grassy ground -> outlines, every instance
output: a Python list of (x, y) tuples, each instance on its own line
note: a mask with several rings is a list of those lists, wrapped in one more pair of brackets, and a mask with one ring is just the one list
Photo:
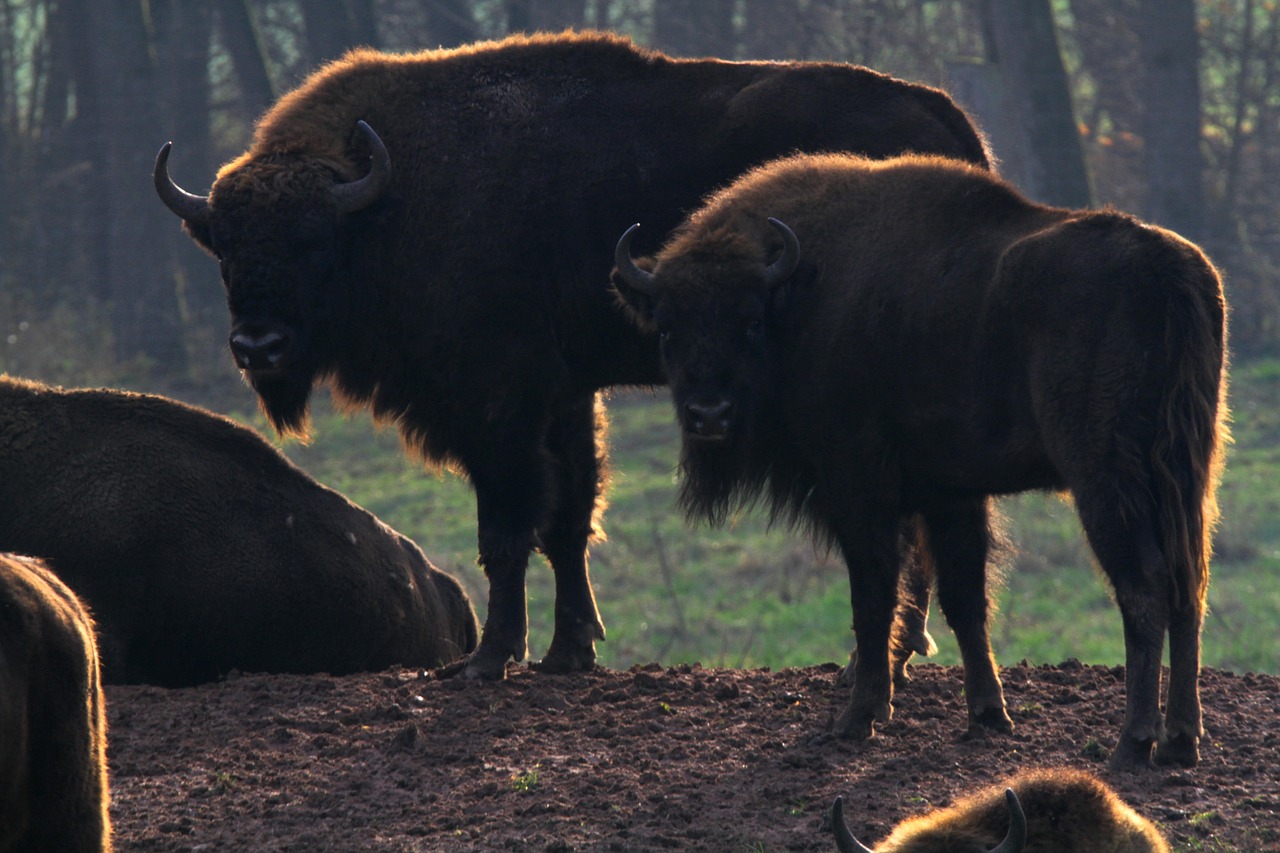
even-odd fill
[[(678, 440), (665, 392), (652, 395), (622, 394), (611, 400), (614, 482), (606, 525), (610, 539), (593, 550), (591, 572), (610, 639), (600, 646), (601, 663), (615, 668), (652, 660), (718, 665), (779, 667), (845, 659), (851, 645), (848, 587), (842, 563), (785, 530), (769, 529), (760, 515), (745, 513), (720, 530), (686, 526), (674, 506)], [(1280, 549), (1280, 362), (1264, 362), (1236, 368), (1231, 384), (1236, 438), (1220, 494), (1223, 511), (1210, 594), (1211, 612), (1204, 630), (1204, 664), (1239, 671), (1280, 672)], [(1103, 579), (1093, 567), (1071, 505), (1054, 495), (1026, 494), (1001, 502), (1015, 550), (1007, 559), (992, 640), (1001, 661), (1058, 662), (1072, 656), (1091, 663), (1119, 663), (1124, 659), (1120, 620)], [(312, 445), (289, 444), (285, 451), (320, 480), (338, 489), (420, 543), (436, 563), (464, 580), (483, 616), (487, 586), (475, 563), (474, 499), (466, 482), (452, 476), (433, 476), (403, 457), (395, 432), (375, 429), (366, 416), (342, 418), (320, 402)], [(539, 560), (530, 573), (530, 653), (540, 656), (549, 642), (553, 595), (549, 570)], [(939, 663), (958, 664), (958, 651), (942, 620), (936, 615), (932, 627), (941, 647)]]

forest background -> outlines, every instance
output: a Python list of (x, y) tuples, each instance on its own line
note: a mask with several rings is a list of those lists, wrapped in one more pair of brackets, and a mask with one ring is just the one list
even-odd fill
[[(611, 29), (674, 55), (847, 61), (950, 90), (988, 134), (1006, 176), (1037, 200), (1073, 206), (1111, 205), (1171, 228), (1202, 244), (1226, 276), (1231, 319), (1236, 444), (1229, 459), (1206, 638), (1206, 664), (1241, 670), (1280, 671), (1280, 503), (1280, 168), (1280, 9), (1274, 0), (224, 0), (210, 4), (168, 0), (0, 0), (0, 372), (71, 386), (104, 385), (166, 394), (262, 425), (225, 349), (227, 318), (215, 264), (195, 247), (153, 193), (149, 174), (159, 145), (175, 140), (170, 170), (187, 189), (203, 192), (219, 165), (246, 149), (256, 117), (315, 68), (357, 44), (400, 51), (452, 46), (521, 30)], [(747, 512), (721, 531), (687, 528), (673, 508), (678, 440), (664, 393), (617, 392), (612, 399), (615, 486), (608, 523), (611, 539), (593, 551), (593, 573), (610, 636), (600, 660), (613, 667), (649, 660), (779, 666), (837, 659), (848, 653), (848, 591), (841, 562)], [(1003, 502), (1012, 538), (994, 641), (1000, 659), (1122, 661), (1119, 618), (1102, 582), (1090, 578), (1090, 559), (1069, 504), (1034, 494)], [(344, 420), (321, 400), (316, 441), (284, 448), (303, 467), (417, 540), (436, 562), (463, 579), (482, 608), (485, 582), (474, 562), (474, 505), (465, 482), (430, 477), (403, 457), (393, 434), (373, 430), (364, 416)], [(536, 653), (549, 638), (551, 585), (545, 571), (531, 576), (531, 649)], [(945, 632), (936, 626), (944, 664), (958, 660)]]

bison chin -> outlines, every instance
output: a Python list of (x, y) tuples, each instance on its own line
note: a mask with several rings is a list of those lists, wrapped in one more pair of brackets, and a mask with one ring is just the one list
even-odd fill
[(312, 373), (297, 371), (287, 372), (258, 373), (244, 371), (245, 377), (258, 396), (262, 411), (272, 424), (278, 434), (307, 437), (309, 423), (309, 399), (313, 383)]
[(692, 516), (700, 517), (714, 525), (723, 524), (732, 510), (741, 503), (750, 503), (759, 493), (768, 472), (755, 471), (756, 465), (739, 431), (731, 431), (715, 440), (710, 440), (685, 433), (682, 443), (680, 466), (682, 472), (679, 502), (683, 510)]

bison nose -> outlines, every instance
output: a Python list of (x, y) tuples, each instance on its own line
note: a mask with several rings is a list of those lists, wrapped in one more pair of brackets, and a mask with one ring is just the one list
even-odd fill
[(715, 403), (700, 403), (690, 402), (685, 405), (686, 425), (689, 432), (701, 438), (712, 439), (722, 439), (728, 434), (734, 404), (726, 399)]
[(232, 332), (229, 342), (236, 364), (240, 369), (253, 371), (280, 369), (292, 345), (292, 337), (287, 329), (280, 327), (255, 328), (238, 325)]

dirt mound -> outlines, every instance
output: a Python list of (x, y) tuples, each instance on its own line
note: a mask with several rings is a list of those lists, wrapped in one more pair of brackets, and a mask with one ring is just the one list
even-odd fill
[(119, 850), (279, 851), (598, 850), (833, 851), (828, 811), (836, 794), (845, 796), (845, 816), (862, 841), (875, 843), (898, 821), (1028, 766), (1074, 766), (1102, 775), (1139, 812), (1156, 821), (1178, 850), (1280, 851), (1280, 678), (1205, 670), (1201, 683), (1207, 733), (1199, 768), (1110, 774), (1105, 763), (1123, 714), (1123, 670), (1069, 662), (1056, 666), (1014, 666), (1001, 673), (1016, 731), (1012, 736), (968, 736), (959, 669), (925, 665), (912, 668), (913, 681), (897, 694), (894, 719), (865, 744), (835, 740), (825, 733), (844, 698), (835, 664), (777, 672), (651, 666), (570, 676), (539, 675), (519, 666), (501, 683), (442, 682), (410, 669), (340, 678), (246, 675), (191, 689), (109, 687), (110, 752), (116, 837)]

